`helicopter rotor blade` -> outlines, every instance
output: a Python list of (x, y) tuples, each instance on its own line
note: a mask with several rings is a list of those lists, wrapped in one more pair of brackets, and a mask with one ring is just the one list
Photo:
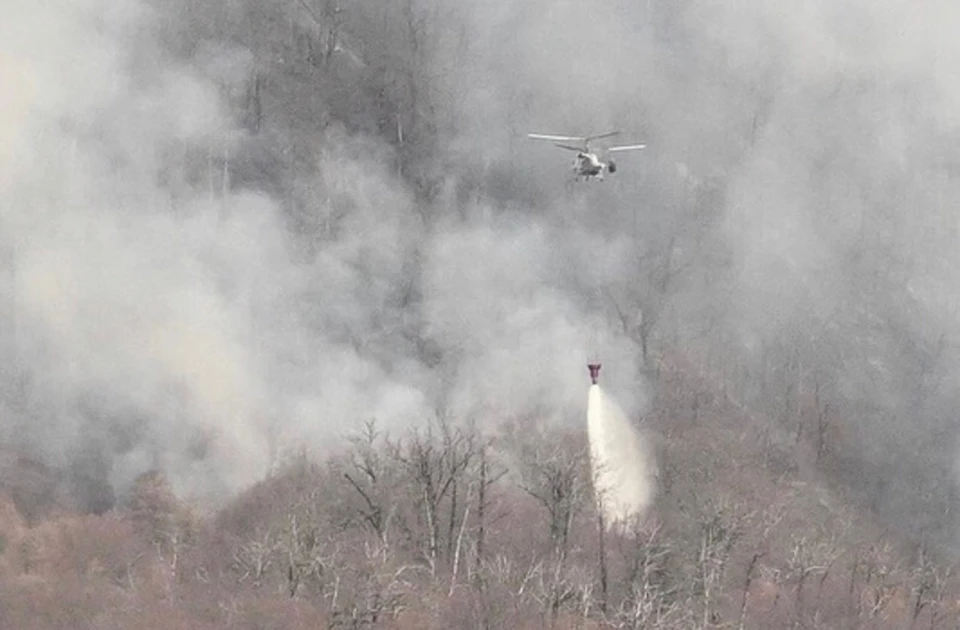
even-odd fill
[(565, 149), (573, 151), (581, 152), (585, 151), (584, 147), (579, 147), (575, 146), (556, 143), (555, 146)]
[(527, 138), (560, 141), (584, 141), (587, 139), (583, 137), (566, 136), (532, 133), (528, 133)]
[(610, 147), (605, 151), (609, 152), (614, 152), (634, 150), (644, 149), (646, 146), (646, 144), (637, 144), (633, 145), (625, 145)]
[(622, 133), (621, 131), (613, 131), (605, 133), (589, 136), (584, 140), (589, 141), (596, 140), (606, 138), (618, 135)]

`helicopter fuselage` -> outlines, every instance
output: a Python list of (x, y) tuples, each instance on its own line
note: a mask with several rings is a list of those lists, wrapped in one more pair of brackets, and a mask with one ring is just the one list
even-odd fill
[(579, 152), (573, 166), (574, 173), (578, 177), (582, 177), (586, 179), (592, 178), (603, 179), (603, 172), (607, 165), (599, 159), (595, 153), (589, 152)]

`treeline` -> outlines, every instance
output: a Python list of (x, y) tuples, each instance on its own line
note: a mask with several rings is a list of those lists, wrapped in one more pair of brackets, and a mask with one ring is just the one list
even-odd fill
[(159, 472), (142, 474), (123, 506), (99, 516), (60, 513), (28, 525), (8, 500), (0, 515), (0, 626), (13, 629), (198, 628), (663, 628), (945, 628), (955, 626), (957, 582), (923, 546), (908, 546), (860, 521), (861, 514), (781, 466), (791, 455), (761, 444), (755, 422), (691, 372), (664, 367), (662, 390), (646, 429), (683, 445), (661, 452), (660, 495), (655, 508), (641, 520), (607, 530), (599, 526), (582, 427), (546, 428), (530, 418), (506, 419), (494, 434), (440, 421), (394, 435), (380, 432), (374, 422), (357, 427), (347, 451), (321, 464), (301, 456), (214, 513), (201, 514), (179, 501)]

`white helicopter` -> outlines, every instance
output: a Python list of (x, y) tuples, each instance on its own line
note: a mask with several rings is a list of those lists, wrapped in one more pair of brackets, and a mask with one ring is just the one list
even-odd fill
[[(603, 182), (605, 170), (611, 174), (617, 171), (617, 164), (611, 159), (601, 160), (597, 153), (589, 148), (592, 141), (619, 135), (621, 131), (613, 131), (607, 133), (584, 137), (552, 135), (535, 133), (528, 133), (529, 138), (555, 141), (555, 146), (577, 152), (577, 156), (572, 167), (575, 181), (596, 179)], [(604, 152), (608, 153), (644, 149), (647, 144), (633, 144), (608, 147)], [(579, 146), (567, 144), (561, 144), (565, 142), (580, 142)]]

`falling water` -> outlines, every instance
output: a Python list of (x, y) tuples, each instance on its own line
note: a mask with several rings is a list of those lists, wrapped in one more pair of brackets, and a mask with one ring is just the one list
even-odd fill
[(589, 388), (587, 417), (592, 469), (595, 487), (607, 527), (624, 527), (643, 514), (652, 501), (654, 493), (653, 461), (637, 428), (633, 426), (627, 416), (612, 399), (608, 399), (596, 383)]

